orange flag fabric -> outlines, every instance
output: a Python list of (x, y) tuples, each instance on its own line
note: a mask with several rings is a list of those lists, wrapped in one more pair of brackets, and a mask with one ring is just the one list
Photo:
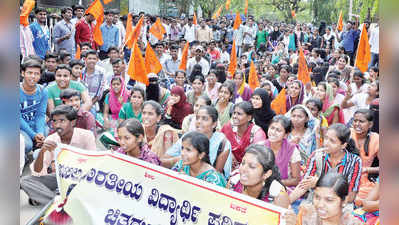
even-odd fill
[(228, 69), (228, 71), (231, 75), (233, 78), (235, 71), (236, 73), (237, 64), (237, 60), (236, 47), (235, 40), (233, 40), (233, 42), (230, 58), (230, 63)]
[(305, 85), (309, 82), (311, 81), (309, 71), (305, 57), (303, 51), (302, 47), (299, 47), (300, 52), (299, 50), (298, 67), (298, 80), (303, 81), (301, 82)]
[(157, 74), (162, 70), (162, 66), (157, 57), (149, 42), (147, 42), (147, 45), (145, 55), (145, 64), (147, 73), (153, 73)]
[(29, 15), (33, 8), (34, 8), (35, 4), (35, 0), (25, 0), (23, 7), (21, 11), (20, 18), (20, 24), (21, 24), (26, 27), (27, 26), (29, 25)]
[(163, 35), (167, 32), (166, 31), (161, 22), (159, 16), (156, 20), (156, 21), (151, 27), (149, 31), (152, 34), (159, 40), (161, 40), (163, 39)]
[(356, 57), (355, 62), (355, 66), (359, 68), (359, 70), (363, 72), (363, 73), (367, 71), (369, 62), (371, 61), (371, 55), (370, 48), (367, 31), (365, 26), (363, 23), (363, 28), (361, 33), (360, 38), (358, 45)]
[(107, 4), (113, 1), (114, 0), (103, 0), (105, 5), (106, 4)]
[(295, 20), (296, 16), (295, 10), (291, 10), (292, 19), (293, 17)]
[(337, 29), (340, 31), (344, 30), (343, 29), (343, 18), (342, 11), (341, 9), (339, 16), (338, 22), (337, 25)]
[(127, 24), (126, 22), (126, 27), (125, 42), (126, 42), (128, 38), (132, 35), (133, 29), (133, 23), (132, 14), (130, 13), (128, 13)]
[(197, 17), (195, 12), (194, 10), (193, 19), (193, 24), (195, 25), (199, 24), (197, 22)]
[(229, 10), (231, 2), (231, 0), (226, 0), (226, 3), (225, 4), (226, 10)]
[(245, 0), (245, 7), (244, 11), (246, 18), (248, 14), (248, 0)]
[(221, 12), (223, 8), (223, 5), (221, 5), (214, 14), (212, 18), (213, 19), (218, 19), (216, 18), (220, 17)]
[(149, 80), (147, 74), (148, 74), (146, 70), (145, 61), (139, 48), (136, 40), (133, 44), (133, 45), (129, 62), (128, 66), (128, 70), (127, 72), (131, 79), (143, 83), (147, 86), (149, 85)]
[(237, 30), (242, 22), (239, 12), (237, 12), (236, 15), (233, 27), (233, 30)]
[(133, 47), (134, 40), (135, 41), (139, 38), (141, 31), (142, 26), (144, 19), (144, 18), (142, 15), (141, 17), (133, 30), (130, 35), (127, 39), (125, 43), (126, 47), (130, 49)]
[(101, 46), (103, 43), (102, 33), (100, 29), (100, 27), (102, 24), (104, 20), (104, 9), (102, 4), (100, 0), (95, 0), (89, 7), (86, 11), (85, 14), (87, 14), (89, 13), (93, 15), (96, 21), (96, 24), (93, 33), (93, 38), (96, 43)]
[(189, 47), (189, 43), (187, 41), (183, 49), (182, 55), (181, 62), (178, 69), (181, 70), (182, 70), (186, 71), (188, 58)]
[(252, 59), (250, 66), (250, 68), (248, 80), (249, 87), (253, 90), (254, 90), (258, 87), (260, 86), (260, 85), (257, 73), (253, 60)]
[(286, 112), (286, 90), (285, 88), (281, 90), (281, 91), (277, 96), (271, 103), (271, 107), (275, 112), (277, 114), (283, 114), (283, 116)]
[(78, 43), (77, 48), (75, 55), (75, 59), (80, 59), (81, 57), (81, 49), (79, 44)]

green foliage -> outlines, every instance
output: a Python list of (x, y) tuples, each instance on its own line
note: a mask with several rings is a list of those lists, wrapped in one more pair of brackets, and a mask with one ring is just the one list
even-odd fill
[(120, 9), (121, 15), (126, 15), (128, 13), (129, 9), (129, 0), (120, 0)]

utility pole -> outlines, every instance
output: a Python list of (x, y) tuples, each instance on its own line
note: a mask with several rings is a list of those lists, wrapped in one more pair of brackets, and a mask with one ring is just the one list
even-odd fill
[(353, 4), (353, 0), (350, 0), (349, 3), (349, 20), (353, 19), (352, 18), (352, 12)]

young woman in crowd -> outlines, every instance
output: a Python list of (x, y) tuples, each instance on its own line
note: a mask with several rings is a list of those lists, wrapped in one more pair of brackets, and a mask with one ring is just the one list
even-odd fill
[(205, 89), (205, 94), (207, 94), (211, 99), (213, 103), (217, 101), (219, 94), (219, 90), (222, 84), (218, 82), (217, 83), (216, 71), (212, 69), (211, 69), (208, 74), (206, 78)]
[(379, 81), (377, 80), (369, 85), (367, 93), (359, 93), (355, 95), (352, 94), (352, 90), (350, 89), (348, 90), (346, 95), (341, 105), (343, 109), (344, 108), (348, 108), (354, 106), (355, 106), (355, 110), (365, 108), (369, 108), (372, 101), (375, 99), (379, 98)]
[(175, 166), (171, 169), (193, 177), (194, 177), (219, 186), (226, 187), (226, 182), (225, 177), (221, 174), (210, 164), (209, 155), (209, 140), (207, 136), (199, 132), (193, 131), (188, 133), (182, 137), (182, 141), (181, 160), (175, 164)]
[(254, 109), (254, 120), (255, 124), (261, 127), (263, 131), (267, 134), (269, 125), (272, 119), (276, 114), (275, 113), (271, 108), (271, 100), (270, 93), (268, 93), (265, 89), (261, 88), (257, 88), (252, 95), (251, 100), (252, 105)]
[(266, 136), (263, 130), (252, 122), (254, 111), (253, 107), (250, 102), (243, 101), (233, 106), (233, 111), (231, 121), (224, 125), (221, 131), (231, 143), (233, 156), (233, 163), (232, 168), (233, 170), (237, 169), (242, 160), (245, 153), (245, 149), (251, 144), (263, 144), (266, 140)]
[(179, 129), (181, 129), (182, 123), (184, 118), (188, 115), (193, 113), (192, 107), (190, 103), (187, 102), (186, 96), (182, 87), (178, 86), (174, 86), (171, 91), (171, 95), (167, 103), (167, 107), (165, 115), (165, 122), (174, 128)]
[(116, 151), (118, 152), (136, 158), (158, 165), (160, 165), (160, 161), (156, 154), (151, 151), (148, 146), (145, 142), (145, 134), (144, 129), (141, 123), (137, 120), (132, 118), (133, 119), (128, 119), (122, 122), (117, 128), (118, 140), (121, 147)]
[(279, 70), (279, 77), (275, 79), (272, 82), (273, 84), (277, 89), (279, 93), (282, 89), (287, 87), (287, 83), (288, 77), (291, 71), (291, 68), (287, 65), (282, 65)]
[(334, 100), (333, 91), (331, 85), (325, 82), (320, 82), (317, 87), (316, 92), (314, 95), (314, 97), (322, 101), (323, 105), (322, 114), (327, 120), (329, 125), (331, 125), (335, 123), (344, 123), (344, 120), (342, 111), (340, 105), (334, 104)]
[(292, 130), (288, 134), (287, 139), (291, 142), (297, 144), (300, 151), (303, 164), (305, 164), (308, 158), (312, 152), (316, 150), (319, 142), (316, 138), (316, 133), (313, 127), (309, 127), (309, 122), (314, 120), (312, 113), (303, 105), (295, 105), (290, 111), (285, 114), (291, 120), (292, 126)]
[[(211, 164), (215, 169), (221, 173), (227, 178), (229, 177), (231, 172), (232, 160), (231, 145), (223, 133), (216, 131), (217, 124), (218, 120), (218, 113), (214, 106), (202, 106), (198, 111), (196, 115), (196, 131), (200, 132), (204, 134), (209, 138), (210, 144), (209, 157)], [(181, 139), (172, 146), (172, 147), (168, 149), (165, 155), (161, 159), (162, 165), (168, 168), (170, 168), (177, 162), (181, 159), (181, 154), (182, 144)]]
[(288, 111), (294, 106), (302, 103), (304, 99), (305, 92), (304, 89), (303, 84), (302, 82), (298, 80), (293, 80), (288, 87), (288, 93), (286, 99), (286, 110)]
[(192, 86), (192, 90), (187, 93), (187, 101), (192, 105), (194, 105), (197, 100), (200, 96), (207, 96), (207, 95), (204, 91), (205, 81), (204, 77), (201, 75), (199, 76), (195, 76), (191, 85)]
[(353, 128), (351, 128), (351, 136), (354, 141), (359, 152), (360, 157), (362, 160), (362, 176), (360, 182), (360, 189), (357, 198), (365, 199), (369, 193), (375, 185), (374, 182), (369, 180), (370, 175), (374, 175), (374, 179), (379, 173), (379, 164), (378, 160), (379, 146), (379, 134), (370, 131), (373, 125), (374, 118), (372, 111), (368, 109), (359, 109), (354, 113)]
[(275, 162), (275, 157), (272, 150), (261, 145), (249, 145), (247, 148), (244, 156), (238, 170), (234, 172), (226, 187), (232, 190), (266, 202), (274, 204), (281, 207), (288, 208), (289, 204), (289, 197), (283, 184), (281, 184), (279, 170)]
[(267, 80), (262, 81), (260, 85), (260, 88), (262, 88), (266, 90), (268, 94), (271, 101), (275, 99), (277, 97), (278, 93), (279, 93), (277, 89), (273, 84), (272, 82), (266, 79)]
[(104, 122), (104, 128), (107, 129), (112, 128), (116, 128), (118, 122), (119, 116), (120, 111), (123, 105), (128, 101), (130, 93), (129, 92), (125, 87), (125, 85), (122, 77), (118, 76), (117, 76), (113, 78), (112, 77), (110, 91), (105, 98), (104, 105), (104, 110), (103, 114)]
[(192, 90), (192, 87), (187, 83), (186, 72), (182, 70), (177, 70), (175, 73), (175, 77), (174, 79), (175, 83), (171, 85), (170, 89), (173, 89), (174, 86), (179, 86), (183, 88), (185, 92), (186, 93), (191, 90)]
[(130, 101), (124, 104), (121, 109), (119, 113), (119, 123), (126, 119), (133, 118), (134, 118), (142, 122), (142, 111), (143, 103), (146, 98), (145, 91), (140, 87), (136, 86), (131, 89), (131, 92)]
[(199, 96), (196, 101), (193, 108), (193, 114), (191, 114), (185, 117), (183, 121), (181, 133), (184, 134), (191, 131), (195, 131), (196, 117), (196, 115), (200, 107), (207, 105), (210, 106), (212, 103), (210, 99), (210, 98), (205, 95), (201, 95), (203, 96)]
[(296, 215), (291, 211), (284, 216), (286, 220), (286, 225), (306, 225), (304, 224), (321, 225), (325, 224), (334, 225), (359, 225), (363, 224), (354, 216), (348, 211), (344, 210), (343, 211), (348, 194), (349, 185), (342, 174), (331, 171), (321, 176), (316, 183), (312, 202), (303, 204), (300, 207), (298, 215)]
[(356, 69), (354, 70), (353, 71), (352, 78), (352, 82), (350, 85), (352, 92), (352, 94), (365, 93), (369, 90), (368, 89), (369, 84), (367, 83), (363, 73), (360, 70)]
[(344, 176), (349, 184), (347, 191), (348, 195), (344, 202), (352, 204), (355, 199), (356, 194), (359, 190), (360, 180), (362, 169), (362, 163), (353, 140), (350, 137), (350, 129), (343, 124), (334, 124), (328, 128), (323, 145), (324, 148), (314, 152), (309, 158), (304, 177), (291, 194), (290, 197), (291, 202), (293, 202), (312, 188), (314, 188), (318, 178), (321, 175), (325, 174), (329, 171), (336, 171)]
[(218, 115), (220, 124), (222, 127), (229, 121), (231, 117), (231, 113), (234, 105), (232, 102), (234, 98), (234, 88), (235, 90), (234, 84), (228, 81), (226, 81), (226, 82), (222, 84), (219, 90), (219, 95), (217, 100), (215, 104), (215, 108), (217, 109), (219, 116)]
[(312, 114), (314, 119), (314, 120), (309, 121), (308, 124), (310, 128), (315, 130), (316, 138), (316, 140), (319, 140), (319, 143), (317, 143), (317, 146), (322, 146), (324, 136), (326, 132), (328, 127), (328, 123), (327, 119), (323, 116), (321, 112), (322, 112), (323, 104), (320, 99), (314, 98), (310, 99), (306, 101), (306, 106)]
[(374, 81), (379, 80), (379, 68), (374, 66), (373, 66), (369, 68), (368, 76), (367, 79), (371, 82), (376, 82)]
[(276, 165), (278, 166), (280, 173), (281, 182), (287, 187), (295, 187), (299, 183), (300, 179), (300, 168), (301, 158), (300, 153), (295, 143), (290, 142), (287, 138), (287, 135), (291, 132), (292, 124), (290, 120), (286, 117), (282, 115), (276, 115), (273, 119), (269, 127), (268, 132), (268, 138), (266, 142), (266, 147), (270, 148), (273, 152), (275, 156)]
[(249, 101), (250, 97), (251, 99), (252, 92), (251, 88), (249, 86), (246, 82), (245, 79), (246, 79), (245, 74), (245, 72), (241, 70), (237, 70), (234, 75), (234, 80), (236, 89), (235, 98), (236, 99), (240, 98), (244, 101)]

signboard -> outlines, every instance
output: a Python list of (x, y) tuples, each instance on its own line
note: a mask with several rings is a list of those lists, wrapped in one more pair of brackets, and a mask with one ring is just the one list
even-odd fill
[(59, 145), (56, 163), (57, 180), (61, 195), (60, 203), (65, 201), (64, 210), (72, 219), (74, 224), (96, 225), (103, 224), (171, 225), (179, 224), (220, 225), (239, 225), (243, 224), (260, 225), (276, 225), (285, 224), (280, 220), (285, 209), (261, 201), (177, 172), (117, 153), (108, 151), (88, 151), (64, 145)]

